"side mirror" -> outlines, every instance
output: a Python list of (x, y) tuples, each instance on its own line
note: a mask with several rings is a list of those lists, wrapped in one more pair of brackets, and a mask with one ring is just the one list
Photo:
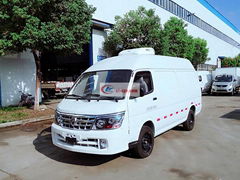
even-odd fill
[(236, 82), (237, 80), (235, 78), (233, 82)]

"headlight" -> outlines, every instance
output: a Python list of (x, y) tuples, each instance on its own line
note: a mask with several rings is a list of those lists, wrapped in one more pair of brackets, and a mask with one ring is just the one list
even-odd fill
[(107, 120), (101, 119), (97, 119), (96, 121), (96, 125), (95, 123), (97, 129), (101, 129), (105, 128), (107, 124)]
[(229, 89), (232, 89), (233, 87), (232, 83), (231, 85), (228, 86)]
[(92, 128), (94, 129), (102, 130), (105, 129), (116, 129), (121, 127), (123, 119), (124, 119), (125, 112), (119, 112), (121, 113), (116, 113), (112, 114), (104, 115), (99, 116), (96, 118), (95, 127)]
[(55, 122), (57, 125), (61, 125), (62, 123), (62, 119), (61, 114), (57, 111), (55, 111)]

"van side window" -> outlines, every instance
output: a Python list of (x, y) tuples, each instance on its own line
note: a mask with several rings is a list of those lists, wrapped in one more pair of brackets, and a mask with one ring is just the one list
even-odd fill
[(139, 83), (140, 93), (140, 97), (142, 97), (151, 93), (152, 91), (153, 93), (153, 85), (151, 73), (148, 71), (144, 71), (136, 73), (134, 80), (134, 83)]

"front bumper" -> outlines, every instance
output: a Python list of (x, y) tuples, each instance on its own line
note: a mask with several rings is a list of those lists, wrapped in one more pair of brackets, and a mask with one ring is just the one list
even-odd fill
[[(102, 130), (96, 131), (92, 130), (88, 131), (72, 130), (63, 128), (53, 123), (51, 128), (52, 130), (52, 138), (53, 144), (63, 149), (75, 152), (85, 153), (89, 154), (110, 155), (119, 153), (128, 150), (129, 146), (128, 147), (128, 142), (127, 133), (123, 131), (125, 130), (122, 128), (111, 130)], [(73, 144), (67, 142), (66, 140), (68, 137), (72, 137), (76, 138), (77, 143)], [(100, 145), (100, 140), (106, 140), (107, 144), (107, 148), (102, 148)]]
[(230, 88), (226, 87), (227, 88), (212, 88), (211, 92), (214, 93), (232, 93), (233, 89), (234, 88)]

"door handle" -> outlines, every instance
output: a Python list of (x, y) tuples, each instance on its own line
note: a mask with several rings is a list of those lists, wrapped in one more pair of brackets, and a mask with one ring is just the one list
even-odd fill
[(157, 99), (157, 97), (155, 97), (154, 96), (153, 101), (156, 101)]

